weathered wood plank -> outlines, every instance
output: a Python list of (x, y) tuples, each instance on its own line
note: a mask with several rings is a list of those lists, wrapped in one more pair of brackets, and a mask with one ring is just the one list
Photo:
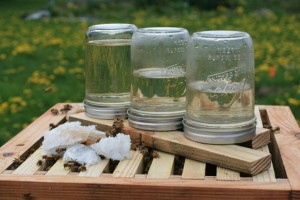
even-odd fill
[(121, 160), (117, 166), (113, 173), (113, 177), (134, 177), (136, 174), (141, 173), (142, 173), (143, 167), (143, 155), (138, 151), (131, 151), (130, 154), (130, 158), (128, 159)]
[(204, 179), (205, 177), (206, 163), (201, 162), (193, 160), (186, 158), (184, 164), (184, 166), (182, 174), (182, 178), (185, 179)]
[(154, 158), (151, 165), (147, 175), (147, 178), (169, 178), (172, 173), (173, 173), (174, 167), (174, 161), (175, 157), (174, 155), (158, 151), (159, 156), (158, 158)]

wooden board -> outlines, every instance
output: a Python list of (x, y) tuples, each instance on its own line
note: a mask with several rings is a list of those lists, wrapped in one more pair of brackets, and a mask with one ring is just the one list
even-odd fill
[[(183, 132), (179, 131), (157, 132), (140, 130), (130, 127), (125, 119), (123, 132), (129, 134), (137, 143), (137, 138), (140, 138), (142, 142), (145, 146), (149, 147), (173, 154), (179, 155), (196, 160), (217, 165), (221, 167), (246, 173), (257, 174), (268, 169), (270, 167), (271, 157), (269, 153), (259, 151), (236, 145), (212, 145), (194, 142), (188, 139), (184, 136)], [(80, 121), (86, 124), (96, 124), (100, 130), (106, 130), (109, 128), (102, 128), (105, 126), (112, 125), (114, 120), (104, 120), (94, 119), (86, 116), (85, 113), (79, 113), (74, 115), (70, 116), (69, 121)], [(264, 131), (269, 134), (269, 129)], [(264, 132), (260, 128), (259, 131)]]
[[(96, 199), (136, 199), (238, 199), (242, 198), (251, 199), (288, 199), (292, 198), (297, 199), (299, 196), (299, 182), (300, 178), (299, 173), (300, 146), (296, 136), (299, 131), (299, 128), (292, 115), (288, 107), (278, 106), (261, 106), (259, 107), (264, 123), (269, 123), (273, 126), (280, 126), (280, 130), (272, 133), (271, 141), (269, 145), (273, 159), (275, 176), (276, 182), (266, 179), (262, 182), (255, 181), (255, 176), (240, 174), (240, 180), (218, 180), (217, 175), (218, 168), (215, 165), (203, 163), (185, 158), (182, 174), (178, 174), (174, 175), (172, 172), (171, 161), (154, 168), (159, 172), (161, 167), (171, 169), (169, 177), (147, 178), (147, 175), (137, 170), (136, 174), (133, 178), (123, 177), (113, 177), (114, 172), (117, 168), (112, 171), (107, 170), (109, 161), (107, 160), (103, 167), (95, 166), (98, 172), (94, 173), (94, 168), (87, 168), (86, 175), (79, 175), (82, 173), (69, 173), (65, 175), (55, 175), (50, 173), (51, 169), (47, 172), (37, 168), (35, 161), (38, 157), (38, 144), (42, 138), (43, 132), (47, 127), (49, 122), (53, 122), (61, 123), (61, 120), (57, 120), (58, 116), (54, 116), (48, 111), (34, 122), (29, 129), (25, 129), (6, 144), (0, 148), (0, 170), (0, 199)], [(22, 165), (15, 169), (8, 169), (17, 154), (22, 157), (33, 148), (37, 149)], [(25, 141), (23, 146), (17, 146), (21, 141)], [(133, 163), (131, 169), (138, 168)], [(57, 104), (56, 107), (60, 107), (64, 104)], [(26, 168), (32, 171), (28, 174)], [(150, 167), (155, 166), (154, 161)], [(125, 169), (124, 173), (131, 170)], [(46, 123), (47, 125), (42, 125), (39, 123)], [(13, 155), (8, 154), (12, 150)], [(176, 167), (176, 161), (173, 166)]]

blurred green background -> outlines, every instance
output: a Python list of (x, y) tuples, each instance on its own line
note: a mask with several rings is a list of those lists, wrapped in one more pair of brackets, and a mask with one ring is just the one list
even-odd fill
[[(252, 1), (240, 0), (217, 0), (213, 1), (205, 0), (176, 0), (172, 1), (164, 0), (68, 0), (1, 0), (0, 5), (0, 146), (7, 141), (57, 102), (81, 102), (84, 97), (85, 84), (84, 73), (84, 46), (85, 32), (90, 25), (102, 23), (133, 23), (139, 27), (158, 26), (174, 26), (186, 28), (191, 33), (198, 31), (218, 29), (246, 31), (252, 36), (255, 48), (256, 82), (256, 104), (283, 105), (290, 106), (299, 123), (300, 115), (300, 6), (297, 0), (268, 0), (264, 1), (256, 0)], [(42, 19), (28, 19), (31, 13), (44, 10)]]

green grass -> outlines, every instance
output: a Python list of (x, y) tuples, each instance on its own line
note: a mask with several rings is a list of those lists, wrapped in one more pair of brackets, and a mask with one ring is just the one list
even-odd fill
[[(217, 29), (236, 30), (246, 31), (252, 36), (255, 48), (256, 76), (256, 104), (289, 105), (299, 122), (300, 116), (300, 47), (300, 15), (283, 12), (274, 12), (268, 11), (264, 13), (239, 7), (231, 10), (220, 7), (215, 11), (201, 11), (191, 8), (168, 10), (159, 14), (151, 8), (145, 10), (137, 9), (126, 3), (120, 4), (109, 4), (105, 1), (100, 5), (89, 12), (84, 9), (91, 9), (84, 7), (77, 7), (73, 4), (64, 5), (62, 1), (57, 1), (57, 5), (53, 9), (55, 13), (64, 16), (36, 21), (26, 21), (21, 18), (24, 14), (47, 7), (47, 1), (33, 0), (26, 1), (18, 0), (0, 1), (0, 120), (0, 145), (7, 141), (53, 105), (58, 102), (81, 102), (84, 97), (85, 84), (84, 73), (84, 37), (88, 26), (94, 24), (119, 22), (135, 24), (139, 27), (156, 26), (173, 26), (184, 27), (191, 33), (198, 31)], [(98, 18), (91, 22), (83, 22), (69, 18), (77, 15), (94, 16)], [(52, 87), (52, 92), (47, 93), (43, 90), (48, 87)], [(275, 71), (275, 75), (270, 72)]]

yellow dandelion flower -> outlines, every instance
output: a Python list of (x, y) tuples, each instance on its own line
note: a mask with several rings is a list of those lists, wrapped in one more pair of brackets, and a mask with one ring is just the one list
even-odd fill
[(84, 63), (84, 59), (79, 59), (78, 62), (79, 65), (83, 65)]
[(22, 44), (18, 46), (12, 51), (12, 55), (17, 56), (15, 55), (22, 54), (27, 54), (32, 53), (35, 49), (35, 47), (31, 45), (27, 44)]
[(256, 68), (257, 72), (262, 72), (269, 71), (269, 65), (265, 63), (261, 64), (263, 65), (260, 65)]
[(65, 67), (61, 66), (56, 67), (53, 71), (53, 73), (59, 75), (57, 74), (62, 74), (66, 73), (66, 71)]
[(59, 38), (54, 38), (49, 40), (48, 40), (47, 44), (50, 46), (58, 46), (62, 44), (63, 44), (63, 40)]
[(235, 9), (235, 13), (236, 12), (239, 14), (243, 14), (244, 12), (244, 8), (240, 6), (239, 6)]
[(16, 128), (20, 128), (21, 126), (21, 124), (17, 123), (15, 123), (11, 126), (16, 129)]
[(0, 105), (0, 114), (1, 114), (5, 113), (8, 107), (8, 103), (6, 102), (2, 102)]
[(0, 60), (5, 60), (7, 56), (5, 55), (7, 54), (0, 54)]
[(292, 98), (288, 98), (288, 103), (291, 105), (296, 106), (300, 105), (300, 101), (298, 99)]
[(13, 114), (19, 111), (17, 104), (13, 103), (14, 104), (10, 104), (9, 109), (10, 107), (10, 112)]
[(50, 85), (50, 81), (48, 76), (47, 76), (46, 72), (34, 71), (32, 74), (27, 80), (29, 83), (37, 84), (46, 85)]
[(69, 69), (69, 73), (76, 74), (83, 74), (84, 72), (84, 70), (83, 69), (79, 67), (77, 67)]

